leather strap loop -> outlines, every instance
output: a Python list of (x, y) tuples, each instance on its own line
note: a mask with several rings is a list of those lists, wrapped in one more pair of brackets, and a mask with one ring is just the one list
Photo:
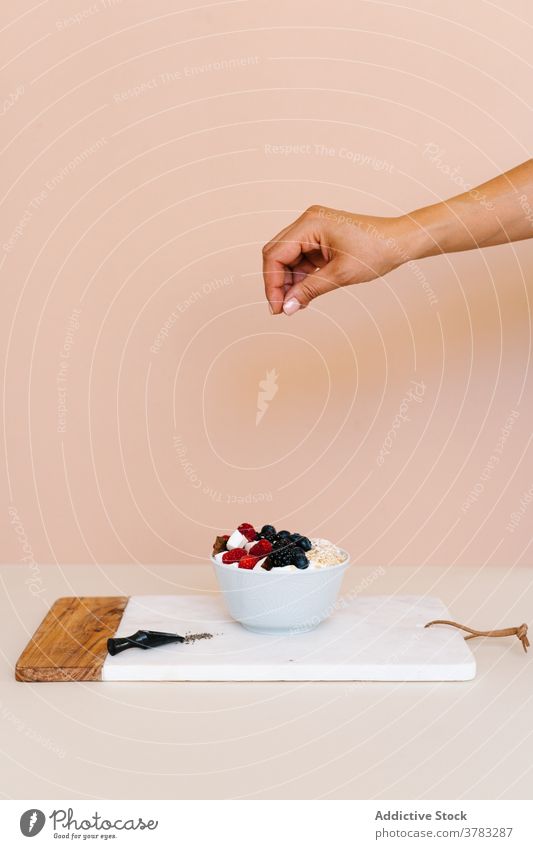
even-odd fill
[(530, 645), (529, 640), (527, 635), (528, 627), (526, 623), (519, 625), (521, 626), (502, 629), (483, 631), (477, 630), (453, 621), (447, 620), (434, 620), (423, 626), (426, 628), (435, 625), (448, 625), (459, 629), (468, 632), (469, 636), (465, 636), (465, 641), (477, 637), (496, 637), (517, 636), (526, 652)]

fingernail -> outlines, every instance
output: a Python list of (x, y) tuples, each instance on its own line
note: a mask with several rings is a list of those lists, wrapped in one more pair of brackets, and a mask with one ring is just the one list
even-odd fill
[(296, 298), (291, 298), (283, 304), (283, 310), (286, 315), (292, 315), (301, 308), (301, 305)]
[(270, 314), (273, 315), (274, 313), (273, 309), (270, 303), (268, 303), (268, 306)]

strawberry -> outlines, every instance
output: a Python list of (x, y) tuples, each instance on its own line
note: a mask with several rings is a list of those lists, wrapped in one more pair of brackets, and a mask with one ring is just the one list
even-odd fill
[(249, 523), (243, 523), (238, 526), (238, 531), (246, 538), (248, 542), (253, 542), (256, 538), (256, 532), (253, 526)]
[(240, 559), (238, 564), (238, 568), (244, 569), (248, 569), (250, 570), (254, 568), (260, 558), (247, 555)]
[(253, 556), (263, 557), (267, 555), (271, 552), (272, 548), (272, 543), (265, 539), (260, 539), (251, 547), (248, 553)]
[(244, 549), (240, 548), (236, 548), (229, 551), (223, 553), (222, 560), (223, 564), (230, 564), (239, 562), (241, 558), (245, 557), (247, 553)]

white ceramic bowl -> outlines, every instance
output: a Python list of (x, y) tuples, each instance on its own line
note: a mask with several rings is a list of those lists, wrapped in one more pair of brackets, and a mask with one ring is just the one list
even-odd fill
[(296, 634), (312, 630), (335, 611), (335, 604), (345, 571), (349, 564), (349, 554), (343, 551), (347, 559), (338, 565), (315, 570), (302, 570), (283, 574), (282, 568), (269, 571), (240, 569), (233, 565), (219, 564), (212, 558), (216, 576), (227, 608), (232, 617), (250, 631), (263, 634)]

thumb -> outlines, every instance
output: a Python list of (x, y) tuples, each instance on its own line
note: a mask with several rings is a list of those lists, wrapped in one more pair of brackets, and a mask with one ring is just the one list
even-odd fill
[(306, 307), (314, 298), (333, 290), (344, 284), (345, 275), (342, 260), (337, 257), (321, 268), (317, 268), (314, 272), (308, 274), (301, 280), (289, 288), (285, 294), (283, 305), (283, 312), (287, 315), (292, 315), (300, 309)]

